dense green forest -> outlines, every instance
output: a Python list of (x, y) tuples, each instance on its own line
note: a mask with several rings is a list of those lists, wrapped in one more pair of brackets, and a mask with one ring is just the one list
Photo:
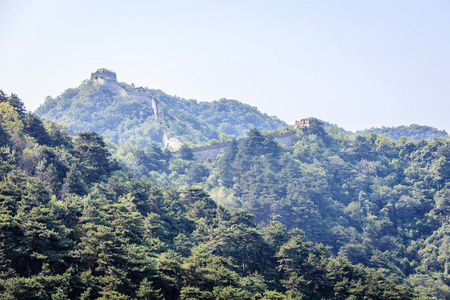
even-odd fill
[(219, 139), (221, 133), (231, 136), (239, 137), (243, 136), (252, 128), (257, 128), (261, 130), (272, 130), (287, 126), (287, 124), (275, 117), (271, 117), (262, 113), (256, 108), (234, 100), (223, 99), (210, 102), (199, 102), (195, 100), (188, 100), (168, 95), (161, 91), (121, 83), (109, 78), (105, 77), (98, 80), (85, 80), (79, 87), (69, 89), (56, 98), (47, 97), (44, 104), (36, 110), (36, 114), (40, 117), (64, 124), (73, 130), (80, 131), (95, 131), (114, 143), (119, 145), (127, 142), (145, 147), (154, 142), (162, 146), (167, 138), (178, 138), (181, 142), (204, 143), (212, 139)]
[[(21, 100), (15, 95), (8, 96), (0, 92), (0, 289), (0, 299), (414, 299), (418, 298), (410, 286), (428, 288), (429, 293), (439, 290), (420, 281), (405, 283), (399, 275), (394, 281), (375, 269), (353, 264), (343, 255), (336, 257), (333, 249), (312, 241), (320, 238), (295, 228), (294, 224), (283, 224), (270, 213), (267, 218), (256, 213), (256, 218), (245, 209), (228, 209), (216, 202), (200, 187), (175, 188), (159, 186), (151, 178), (135, 178), (132, 172), (126, 172), (111, 156), (102, 137), (95, 132), (80, 132), (73, 138), (51, 121), (44, 121), (26, 111)], [(274, 176), (266, 172), (277, 166), (282, 167), (291, 154), (254, 129), (246, 138), (215, 162), (218, 168), (228, 160), (233, 162), (233, 173), (250, 162), (255, 166), (246, 171), (264, 166), (268, 167), (260, 176)], [(189, 148), (185, 147), (176, 155), (153, 146), (140, 155), (147, 160), (149, 170), (155, 162), (164, 171), (173, 165), (191, 166)], [(445, 279), (447, 268), (440, 270), (437, 254), (441, 252), (442, 238), (446, 238), (445, 226), (441, 227), (427, 238), (426, 244), (436, 247), (419, 251), (430, 262), (422, 265), (433, 269)], [(244, 201), (252, 188), (241, 186), (239, 195), (237, 186), (241, 180), (236, 174), (218, 173), (203, 164), (216, 179), (218, 189), (226, 188)], [(312, 164), (301, 160), (309, 156), (296, 151), (289, 164), (293, 173), (299, 164)], [(307, 133), (309, 139), (331, 142), (335, 139), (325, 134)], [(350, 229), (349, 223), (341, 225), (345, 243), (345, 228), (358, 235), (358, 229)], [(269, 192), (272, 188), (263, 179), (261, 193)], [(291, 195), (300, 203), (307, 195)], [(358, 212), (362, 227), (367, 215)], [(323, 198), (317, 185), (317, 197)], [(384, 262), (384, 253), (380, 253), (380, 262)], [(285, 194), (297, 192), (294, 187)], [(253, 203), (258, 203), (263, 198), (257, 197)], [(430, 276), (428, 270), (424, 269), (424, 276)], [(445, 217), (435, 221), (444, 223)]]
[(188, 146), (175, 153), (160, 150), (155, 144), (144, 150), (133, 146), (111, 147), (112, 155), (128, 170), (133, 170), (137, 176), (154, 178), (161, 185), (170, 185), (184, 187), (195, 185), (204, 189), (220, 204), (231, 209), (244, 208), (253, 214), (258, 227), (265, 228), (275, 221), (285, 225), (288, 230), (299, 228), (304, 231), (307, 240), (325, 245), (332, 256), (345, 258), (354, 263), (377, 269), (393, 282), (408, 282), (419, 293), (441, 299), (450, 297), (449, 279), (450, 257), (449, 229), (450, 187), (450, 139), (436, 138), (430, 142), (425, 140), (413, 141), (404, 137), (397, 141), (376, 134), (349, 136), (332, 127), (325, 131), (323, 127), (298, 129), (296, 143), (289, 149), (275, 142), (270, 134), (264, 134), (253, 128), (244, 139), (231, 142), (229, 147), (214, 161), (194, 161)]

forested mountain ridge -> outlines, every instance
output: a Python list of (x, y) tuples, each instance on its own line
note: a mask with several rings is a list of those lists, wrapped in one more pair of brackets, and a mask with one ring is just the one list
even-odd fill
[[(47, 97), (44, 103), (36, 110), (36, 114), (43, 118), (67, 125), (73, 131), (94, 131), (99, 133), (110, 141), (118, 145), (126, 143), (138, 144), (142, 147), (147, 147), (154, 142), (162, 146), (168, 146), (174, 148), (179, 148), (183, 142), (198, 144), (205, 143), (215, 139), (220, 139), (221, 133), (233, 137), (243, 137), (252, 127), (261, 130), (271, 130), (287, 127), (286, 123), (277, 118), (261, 113), (258, 109), (234, 100), (223, 99), (210, 102), (199, 102), (195, 100), (188, 100), (168, 95), (160, 90), (138, 87), (121, 82), (117, 82), (117, 78), (114, 72), (104, 69), (100, 69), (94, 73), (78, 87), (68, 89), (55, 98)], [(408, 126), (373, 128), (355, 132), (366, 136), (371, 133), (382, 134), (397, 140), (403, 136), (415, 140), (425, 139), (430, 141), (435, 137), (448, 137), (447, 132), (427, 126), (412, 125)], [(339, 127), (339, 130), (350, 135), (355, 134)], [(326, 127), (334, 126), (326, 122)]]
[(449, 134), (444, 130), (440, 130), (434, 127), (416, 124), (386, 127), (387, 126), (377, 127), (373, 127), (369, 129), (360, 130), (354, 131), (349, 131), (328, 122), (324, 122), (326, 130), (331, 127), (334, 131), (346, 134), (350, 136), (362, 135), (366, 136), (372, 133), (379, 135), (383, 135), (391, 139), (398, 140), (402, 139), (403, 137), (411, 140), (418, 141), (422, 139), (429, 141), (431, 141), (435, 138), (450, 138)]
[(429, 142), (425, 140), (415, 141), (404, 138), (397, 141), (375, 134), (350, 136), (331, 128), (326, 131), (320, 126), (299, 129), (293, 146), (287, 148), (274, 141), (272, 134), (251, 130), (248, 135), (239, 141), (231, 141), (226, 149), (213, 160), (195, 161), (189, 147), (184, 147), (175, 155), (163, 151), (155, 146), (145, 150), (134, 147), (119, 147), (113, 150), (113, 156), (128, 170), (134, 171), (137, 176), (146, 176), (154, 178), (162, 185), (186, 186), (196, 185), (202, 187), (219, 203), (229, 208), (244, 208), (254, 214), (256, 223), (263, 228), (275, 220), (283, 224), (289, 229), (300, 228), (305, 232), (307, 240), (326, 245), (333, 255), (346, 258), (353, 262), (379, 269), (394, 282), (407, 281), (422, 294), (442, 299), (450, 298), (449, 263), (449, 228), (450, 140), (445, 138), (436, 138)]
[[(240, 300), (327, 299), (421, 299), (406, 285), (391, 282), (374, 269), (353, 265), (344, 259), (330, 257), (324, 245), (308, 242), (300, 229), (289, 230), (276, 220), (261, 230), (253, 221), (253, 216), (245, 210), (228, 210), (216, 203), (201, 188), (161, 188), (148, 178), (134, 179), (132, 173), (124, 173), (108, 152), (102, 137), (93, 132), (80, 132), (73, 138), (49, 120), (42, 122), (36, 115), (26, 112), (20, 99), (16, 95), (6, 96), (0, 90), (0, 299), (170, 299)], [(274, 144), (269, 142), (254, 155), (273, 150)], [(170, 152), (159, 153), (156, 146), (151, 146), (156, 155), (170, 156)], [(265, 141), (254, 132), (259, 142)]]
[(272, 130), (288, 126), (277, 118), (261, 113), (258, 109), (234, 100), (223, 99), (211, 102), (198, 102), (194, 100), (188, 100), (168, 95), (161, 91), (138, 87), (117, 81), (114, 73), (105, 69), (100, 69), (78, 87), (69, 89), (56, 98), (47, 97), (44, 104), (36, 110), (36, 114), (42, 118), (64, 123), (68, 125), (70, 129), (77, 131), (95, 131), (114, 143), (120, 145), (128, 142), (146, 147), (153, 142), (178, 148), (182, 142), (205, 143), (212, 139), (218, 139), (221, 133), (231, 136), (240, 137), (246, 134), (252, 128), (257, 128), (261, 130)]
[(389, 138), (397, 140), (401, 139), (403, 137), (413, 140), (418, 141), (424, 139), (431, 142), (433, 138), (442, 138), (440, 137), (450, 138), (449, 134), (444, 130), (440, 130), (430, 126), (426, 126), (413, 124), (408, 126), (384, 127), (367, 129), (358, 131), (354, 134), (367, 135), (373, 133), (378, 134), (382, 134)]

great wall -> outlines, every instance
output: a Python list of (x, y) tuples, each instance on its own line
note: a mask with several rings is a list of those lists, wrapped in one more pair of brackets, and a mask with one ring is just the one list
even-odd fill
[[(160, 104), (158, 100), (138, 93), (128, 92), (117, 84), (117, 76), (115, 72), (105, 69), (100, 69), (91, 74), (91, 80), (99, 84), (105, 85), (116, 94), (119, 94), (124, 97), (133, 97), (145, 102), (154, 109), (155, 121), (165, 125), (165, 120), (163, 110), (159, 108)], [(214, 159), (224, 150), (229, 147), (231, 142), (224, 142), (213, 145), (209, 145), (191, 148), (194, 160), (203, 160)], [(291, 146), (295, 143), (296, 139), (297, 128), (305, 128), (310, 127), (310, 119), (303, 119), (299, 121), (295, 121), (294, 129), (279, 133), (273, 133), (272, 136), (275, 141), (282, 144), (287, 147)], [(169, 138), (166, 133), (163, 133), (162, 139), (165, 147), (168, 147), (176, 150), (176, 154), (181, 147), (183, 142), (174, 137)], [(237, 139), (238, 143), (242, 139)]]
[[(296, 137), (297, 129), (303, 129), (303, 130), (318, 126), (322, 128), (324, 126), (323, 122), (315, 118), (309, 118), (307, 119), (301, 119), (300, 121), (296, 121), (293, 129), (283, 132), (277, 132), (271, 134), (275, 141), (287, 147), (294, 145), (297, 139)], [(229, 147), (230, 142), (223, 143), (219, 143), (217, 144), (191, 148), (193, 155), (194, 160), (211, 160), (216, 158), (219, 154), (221, 152)], [(238, 144), (242, 138), (237, 140)]]
[(105, 79), (109, 79), (117, 82), (117, 77), (116, 73), (110, 70), (103, 68), (99, 69), (96, 72), (92, 73), (91, 74), (91, 80), (97, 80), (101, 78)]
[[(154, 114), (155, 118), (155, 122), (165, 126), (165, 122), (164, 111), (160, 107), (161, 105), (158, 99), (153, 98), (148, 96), (144, 94), (133, 92), (127, 91), (117, 84), (117, 77), (116, 73), (110, 70), (102, 68), (91, 74), (91, 81), (105, 86), (115, 94), (124, 97), (131, 97), (139, 100), (145, 103), (153, 109)], [(174, 149), (178, 149), (182, 146), (182, 142), (178, 139), (174, 137), (168, 137), (164, 131), (161, 138), (161, 139), (165, 147), (168, 147)]]
[[(231, 142), (226, 142), (224, 143), (219, 143), (219, 144), (203, 146), (199, 147), (191, 148), (193, 155), (194, 160), (212, 160), (216, 158), (222, 151), (228, 148)], [(295, 143), (297, 130), (292, 130), (280, 133), (276, 133), (272, 134), (274, 140), (288, 147), (292, 146)], [(239, 144), (240, 139), (236, 140)]]

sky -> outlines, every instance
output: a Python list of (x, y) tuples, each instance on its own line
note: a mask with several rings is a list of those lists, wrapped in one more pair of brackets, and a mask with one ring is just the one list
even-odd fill
[(122, 1), (0, 0), (0, 89), (9, 94), (14, 92), (23, 100), (28, 110), (34, 111), (49, 96), (56, 97), (69, 88), (77, 87), (99, 68), (106, 68), (117, 72), (118, 81), (164, 91), (168, 94), (200, 101), (211, 101), (223, 98), (235, 99), (259, 108), (262, 112), (276, 116), (290, 124), (302, 118), (316, 117), (352, 131), (374, 127), (420, 124), (450, 131), (450, 1), (347, 1), (339, 0), (283, 1), (248, 1), (244, 0), (208, 1)]

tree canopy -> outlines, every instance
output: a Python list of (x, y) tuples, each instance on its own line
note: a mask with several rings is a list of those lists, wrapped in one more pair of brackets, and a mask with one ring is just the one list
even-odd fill
[[(232, 190), (247, 208), (228, 209), (216, 201), (202, 188), (190, 186), (183, 187), (163, 186), (144, 176), (137, 178), (119, 167), (112, 158), (102, 137), (94, 132), (80, 132), (73, 139), (64, 134), (64, 130), (45, 122), (41, 134), (16, 126), (8, 127), (7, 122), (22, 123), (27, 116), (18, 114), (18, 118), (0, 120), (0, 128), (6, 133), (0, 149), (0, 298), (5, 299), (330, 299), (419, 299), (400, 275), (394, 282), (380, 271), (354, 264), (342, 257), (336, 258), (323, 244), (311, 242), (320, 238), (319, 234), (310, 238), (311, 227), (324, 225), (308, 218), (314, 208), (320, 216), (322, 207), (330, 207), (323, 195), (322, 186), (327, 184), (327, 174), (316, 160), (306, 163), (288, 153), (270, 138), (253, 130), (245, 142), (234, 146), (226, 156), (233, 166), (233, 174), (229, 179), (233, 184)], [(209, 182), (220, 175), (208, 164), (171, 155), (154, 147), (138, 154), (141, 159), (152, 158), (142, 172), (155, 172), (155, 164), (161, 164), (159, 179), (177, 182), (184, 178), (192, 183)], [(313, 178), (299, 178), (308, 198), (298, 201), (306, 208), (291, 207), (299, 212), (293, 224), (283, 224), (266, 211), (269, 195), (279, 202), (283, 195), (282, 186), (272, 190), (272, 183), (277, 183), (276, 172), (305, 172)], [(428, 180), (431, 185), (441, 186), (445, 180), (446, 164), (421, 152), (423, 157), (434, 166), (431, 171), (441, 176), (441, 181)], [(445, 260), (445, 227), (442, 221), (442, 229), (429, 237), (427, 243), (440, 248), (439, 261)], [(393, 230), (373, 218), (362, 219), (361, 227), (374, 226), (383, 232)], [(355, 215), (356, 218), (380, 215), (363, 201), (358, 209), (371, 214)], [(248, 173), (259, 174), (263, 183), (254, 189)], [(423, 293), (445, 293), (443, 281)], [(421, 288), (425, 279), (415, 272), (410, 282)], [(440, 209), (445, 209), (445, 189), (436, 196)], [(184, 168), (193, 169), (177, 178), (171, 176)], [(377, 263), (385, 263), (384, 252), (373, 252), (379, 259)], [(365, 160), (350, 152), (347, 156), (360, 162)], [(440, 271), (438, 264), (428, 263), (422, 265)], [(445, 146), (442, 142), (435, 150), (446, 154)], [(359, 232), (355, 232), (355, 248), (365, 246), (358, 243)], [(384, 191), (379, 191), (378, 201), (385, 202)], [(294, 224), (303, 224), (309, 231), (297, 229)], [(433, 263), (432, 252), (422, 255)], [(424, 270), (421, 276), (432, 276), (436, 274)], [(361, 169), (382, 168), (362, 164)], [(287, 193), (299, 193), (294, 187), (289, 187)], [(428, 202), (419, 192), (417, 201)], [(377, 233), (369, 227), (367, 237)], [(367, 189), (361, 200), (371, 196)], [(422, 151), (430, 145), (413, 148)], [(253, 162), (248, 170), (244, 168), (249, 161)], [(430, 225), (422, 225), (431, 233)], [(395, 222), (408, 222), (400, 218)], [(350, 139), (347, 146), (353, 147)]]

